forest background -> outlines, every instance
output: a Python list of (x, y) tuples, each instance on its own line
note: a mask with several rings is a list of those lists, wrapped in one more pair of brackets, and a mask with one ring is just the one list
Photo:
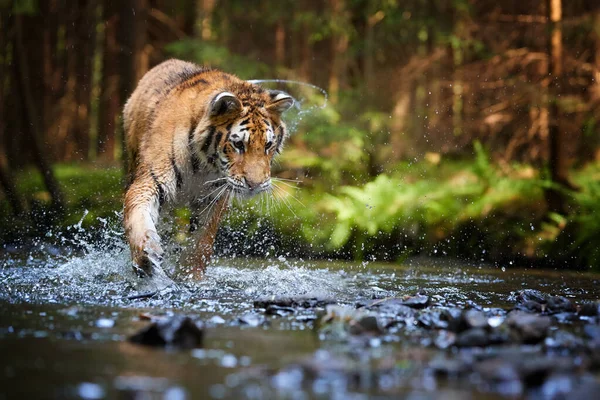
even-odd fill
[[(48, 237), (50, 230), (68, 232), (68, 226), (79, 222), (90, 231), (122, 209), (123, 134), (120, 121), (123, 104), (147, 69), (173, 56), (217, 67), (246, 79), (288, 79), (311, 83), (328, 91), (328, 106), (319, 109), (319, 92), (290, 87), (308, 113), (289, 115), (294, 131), (275, 171), (277, 176), (295, 181), (276, 190), (279, 206), (268, 209), (259, 202), (237, 206), (220, 232), (220, 252), (265, 256), (372, 259), (397, 261), (413, 255), (454, 256), (478, 262), (600, 269), (600, 5), (595, 0), (254, 0), (0, 0), (0, 232), (1, 252), (25, 245), (32, 237)], [(189, 216), (179, 209), (173, 217), (184, 226)], [(229, 250), (227, 239), (240, 243)]]

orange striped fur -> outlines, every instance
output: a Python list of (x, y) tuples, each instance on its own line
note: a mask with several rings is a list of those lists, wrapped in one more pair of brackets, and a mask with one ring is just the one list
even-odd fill
[(169, 60), (150, 70), (141, 80), (124, 108), (124, 124), (128, 157), (128, 184), (125, 196), (124, 219), (126, 233), (135, 266), (141, 274), (152, 274), (152, 269), (160, 266), (163, 252), (156, 226), (161, 207), (166, 204), (189, 204), (198, 215), (199, 227), (195, 244), (183, 258), (184, 274), (200, 278), (212, 254), (212, 246), (220, 218), (226, 209), (233, 193), (243, 196), (250, 196), (270, 189), (271, 164), (275, 154), (281, 152), (287, 133), (280, 114), (293, 105), (293, 99), (284, 92), (267, 90), (221, 71), (178, 60)]

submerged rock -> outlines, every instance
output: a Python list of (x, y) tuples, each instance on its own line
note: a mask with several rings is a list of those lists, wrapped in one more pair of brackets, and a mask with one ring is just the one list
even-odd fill
[(129, 338), (131, 342), (144, 345), (162, 347), (191, 348), (201, 347), (203, 338), (203, 329), (188, 317), (182, 316), (176, 316), (167, 318), (152, 323)]
[(262, 325), (266, 325), (268, 322), (263, 315), (255, 313), (247, 313), (243, 315), (239, 317), (238, 316), (237, 322), (241, 324), (242, 325), (247, 325), (253, 327), (257, 327)]

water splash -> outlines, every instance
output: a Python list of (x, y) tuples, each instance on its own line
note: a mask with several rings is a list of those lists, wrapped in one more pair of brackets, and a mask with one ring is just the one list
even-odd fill
[(295, 98), (295, 106), (297, 113), (289, 125), (290, 132), (295, 132), (304, 115), (308, 114), (326, 107), (328, 102), (328, 94), (326, 90), (318, 86), (305, 82), (281, 79), (257, 79), (255, 80), (248, 80), (249, 83), (256, 84), (280, 84), (304, 86), (302, 87), (313, 89), (321, 93), (323, 97), (323, 102), (320, 104), (316, 104), (303, 109), (303, 104), (309, 100), (309, 96), (304, 97), (296, 96), (294, 94), (287, 90), (286, 91)]

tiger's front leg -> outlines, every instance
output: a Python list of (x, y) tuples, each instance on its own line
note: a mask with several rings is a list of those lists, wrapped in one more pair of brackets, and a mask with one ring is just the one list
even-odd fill
[(201, 280), (213, 253), (213, 247), (220, 221), (227, 210), (230, 198), (226, 195), (219, 199), (216, 203), (201, 220), (194, 222), (200, 225), (194, 233), (191, 245), (183, 251), (180, 259), (181, 273), (186, 277), (190, 277), (197, 280)]
[(124, 221), (126, 237), (130, 247), (135, 269), (139, 276), (147, 275), (152, 276), (154, 268), (159, 268), (164, 254), (156, 227), (159, 211), (159, 197), (156, 191), (156, 186), (150, 177), (141, 178), (133, 182), (128, 189), (125, 196)]

